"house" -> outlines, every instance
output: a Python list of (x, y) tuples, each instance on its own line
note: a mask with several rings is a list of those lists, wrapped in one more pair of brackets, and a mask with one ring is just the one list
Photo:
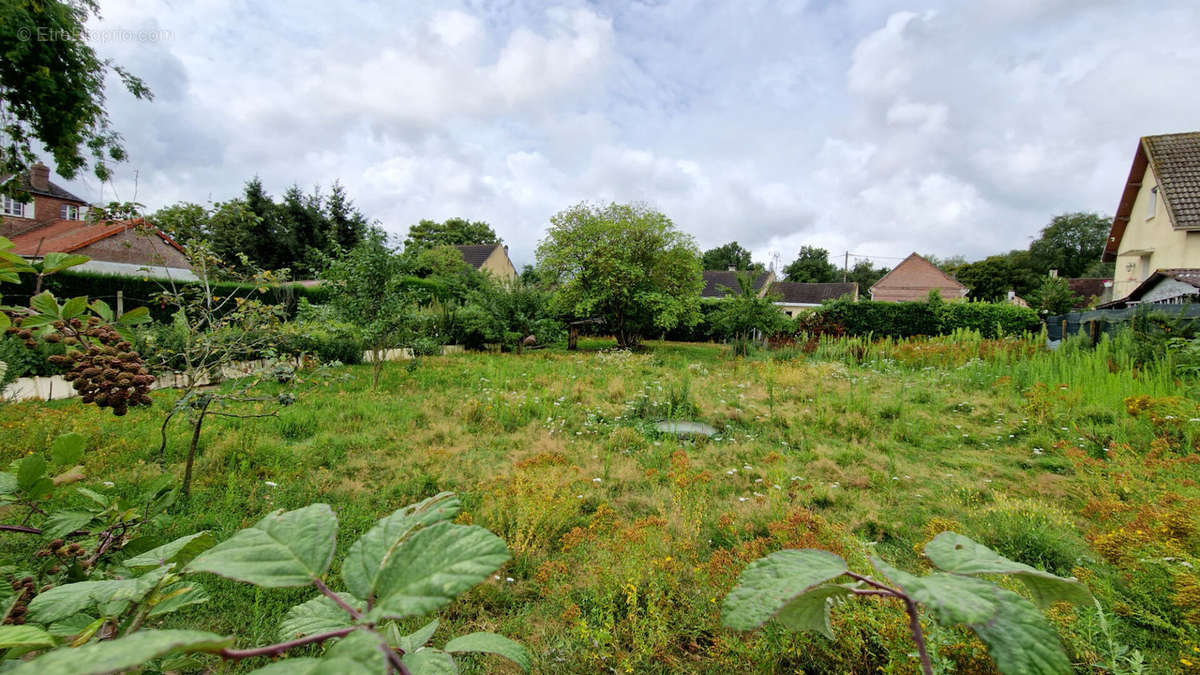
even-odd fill
[(914, 252), (884, 276), (869, 289), (873, 301), (897, 302), (912, 301), (923, 301), (928, 298), (930, 291), (936, 290), (944, 300), (956, 300), (965, 298), (969, 289), (926, 259)]
[(1102, 257), (1103, 262), (1116, 262), (1113, 284), (1113, 297), (1122, 301), (1139, 289), (1145, 293), (1143, 286), (1158, 270), (1183, 270), (1200, 268), (1200, 131), (1142, 137), (1139, 141)]
[(1079, 297), (1079, 301), (1075, 305), (1076, 309), (1086, 308), (1094, 304), (1103, 303), (1112, 299), (1113, 284), (1111, 279), (1099, 278), (1074, 278), (1065, 280), (1072, 293)]
[(1133, 304), (1184, 304), (1200, 302), (1200, 268), (1183, 268), (1179, 269), (1158, 269), (1123, 298), (1099, 306), (1102, 308), (1123, 308)]
[[(740, 274), (747, 274), (747, 272), (732, 268), (727, 270), (706, 270), (702, 272), (704, 284), (701, 294), (701, 298), (708, 298), (717, 299), (726, 297), (727, 293), (726, 289), (730, 289), (736, 294), (740, 288), (738, 279)], [(752, 280), (753, 286), (758, 297), (764, 297), (775, 278), (773, 270), (756, 274)]]
[(854, 282), (838, 283), (818, 283), (772, 282), (767, 293), (774, 298), (774, 302), (788, 317), (795, 317), (805, 309), (819, 306), (825, 302), (844, 298), (853, 301), (858, 300), (858, 284)]
[(480, 245), (459, 245), (455, 247), (461, 254), (465, 262), (469, 264), (478, 270), (489, 273), (498, 280), (505, 281), (515, 280), (518, 276), (516, 269), (508, 255), (508, 247), (500, 244), (484, 244)]
[(28, 175), (21, 178), (23, 190), (30, 195), (30, 200), (23, 203), (6, 196), (0, 198), (3, 215), (0, 226), (0, 235), (8, 237), (14, 245), (11, 252), (28, 259), (39, 259), (52, 252), (80, 254), (89, 257), (89, 261), (71, 269), (118, 275), (166, 277), (177, 280), (196, 280), (181, 246), (165, 234), (142, 219), (93, 223), (85, 221), (88, 204), (49, 180), (49, 168), (39, 162), (32, 167)]

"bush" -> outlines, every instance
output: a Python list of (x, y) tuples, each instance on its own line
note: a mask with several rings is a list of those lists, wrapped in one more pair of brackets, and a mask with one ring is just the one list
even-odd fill
[(963, 303), (933, 302), (886, 302), (837, 300), (822, 307), (805, 318), (805, 322), (828, 326), (836, 326), (847, 335), (902, 338), (916, 336), (946, 335), (960, 329), (977, 330), (985, 339), (1037, 331), (1041, 325), (1036, 313), (1030, 309), (1004, 303), (967, 302)]
[(1031, 502), (1013, 502), (1003, 501), (983, 511), (972, 523), (972, 531), (980, 540), (1000, 554), (1022, 563), (1062, 576), (1069, 576), (1072, 569), (1087, 550), (1087, 545), (1075, 533), (1075, 526), (1067, 516)]
[(353, 325), (337, 322), (332, 322), (323, 325), (305, 324), (287, 324), (280, 333), (276, 347), (277, 354), (295, 357), (310, 355), (316, 357), (322, 364), (336, 361), (346, 364), (356, 364), (361, 363), (365, 345), (360, 333)]

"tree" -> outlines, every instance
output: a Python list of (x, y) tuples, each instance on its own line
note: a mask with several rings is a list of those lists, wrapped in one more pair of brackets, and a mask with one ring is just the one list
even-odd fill
[(1081, 277), (1092, 265), (1100, 260), (1110, 231), (1112, 219), (1096, 213), (1077, 212), (1055, 216), (1049, 225), (1042, 230), (1039, 238), (1033, 241), (1029, 247), (1034, 269), (1040, 276), (1057, 269), (1059, 276), (1069, 278)]
[(953, 255), (945, 258), (941, 258), (935, 255), (930, 254), (924, 256), (929, 262), (948, 274), (952, 276), (956, 275), (959, 270), (968, 264), (966, 257), (959, 254)]
[(341, 251), (347, 251), (351, 249), (364, 239), (370, 226), (367, 219), (354, 205), (347, 195), (344, 187), (340, 182), (335, 180), (331, 187), (330, 195), (325, 203), (326, 209), (326, 215), (333, 240)]
[(1031, 292), (1027, 300), (1031, 308), (1043, 315), (1060, 315), (1071, 311), (1083, 299), (1072, 291), (1067, 281), (1063, 278), (1046, 276), (1043, 280), (1042, 284)]
[(806, 283), (827, 283), (840, 281), (841, 275), (836, 267), (828, 259), (828, 253), (826, 249), (808, 246), (801, 246), (797, 259), (783, 269), (788, 281)]
[(995, 255), (967, 265), (960, 268), (957, 279), (969, 288), (971, 299), (994, 302), (1006, 297), (1008, 290), (1014, 290), (1016, 271), (1010, 259), (1004, 255)]
[[(111, 70), (135, 98), (152, 99), (152, 94), (143, 81), (110, 61), (100, 59), (83, 35), (88, 18), (99, 13), (96, 0), (12, 0), (0, 4), (0, 43), (5, 51), (0, 59), (0, 125), (4, 139), (0, 144), (0, 175), (22, 175), (37, 158), (32, 145), (36, 138), (53, 157), (58, 174), (70, 179), (91, 161), (95, 175), (102, 180), (109, 178), (108, 160), (121, 161), (126, 157), (119, 134), (112, 130), (105, 107), (105, 77)], [(13, 181), (0, 187), (7, 195), (20, 196), (20, 183)]]
[(210, 213), (203, 205), (187, 202), (179, 202), (173, 205), (161, 208), (149, 217), (150, 222), (174, 238), (177, 242), (186, 243), (192, 240), (206, 239), (209, 237)]
[(700, 295), (703, 285), (698, 252), (691, 236), (679, 231), (666, 215), (639, 205), (610, 204), (605, 206), (582, 203), (553, 215), (548, 233), (537, 249), (538, 264), (555, 284), (554, 307), (563, 314), (579, 318), (601, 317), (614, 332), (619, 348), (637, 347), (642, 336), (652, 329), (666, 331), (680, 324), (693, 325), (700, 319)]
[(713, 314), (711, 319), (718, 335), (732, 340), (735, 355), (744, 355), (749, 352), (750, 341), (756, 332), (765, 337), (769, 337), (779, 331), (786, 322), (784, 315), (774, 304), (775, 297), (761, 297), (754, 285), (752, 276), (748, 273), (740, 273), (737, 279), (738, 289), (723, 287), (725, 298)]
[(869, 260), (860, 260), (850, 269), (846, 280), (858, 283), (860, 294), (864, 293), (890, 271), (884, 266), (877, 267)]
[(421, 220), (418, 224), (411, 226), (404, 244), (405, 250), (414, 250), (445, 245), (455, 246), (460, 245), (500, 244), (501, 240), (496, 234), (490, 225), (482, 221), (471, 221), (461, 218), (452, 218), (442, 223), (430, 220)]
[(725, 270), (732, 269), (742, 271), (753, 271), (760, 272), (764, 270), (762, 263), (754, 263), (750, 252), (739, 245), (738, 242), (734, 241), (718, 247), (705, 251), (702, 256), (702, 265), (704, 270)]

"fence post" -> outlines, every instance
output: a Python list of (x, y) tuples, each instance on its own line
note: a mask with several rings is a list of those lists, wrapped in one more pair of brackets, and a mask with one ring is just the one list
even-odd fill
[(118, 318), (122, 316), (124, 312), (123, 309), (123, 290), (116, 290), (116, 317)]
[(1064, 341), (1067, 337), (1067, 331), (1068, 321), (1064, 318), (1061, 322), (1060, 339)]

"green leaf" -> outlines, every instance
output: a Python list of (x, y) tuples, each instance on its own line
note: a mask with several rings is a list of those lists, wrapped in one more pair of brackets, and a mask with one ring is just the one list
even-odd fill
[[(405, 653), (414, 652), (420, 649), (426, 645), (435, 633), (439, 625), (439, 621), (435, 619), (418, 630), (408, 635), (400, 636), (391, 646), (401, 649)], [(388, 625), (394, 627), (394, 623)]]
[(170, 563), (175, 563), (177, 568), (183, 568), (198, 555), (213, 546), (215, 541), (211, 533), (207, 531), (201, 531), (178, 539), (138, 555), (126, 559), (123, 564), (130, 569), (136, 571), (142, 571)]
[(371, 599), (375, 594), (375, 586), (380, 574), (399, 545), (418, 528), (452, 519), (462, 508), (457, 496), (450, 492), (443, 492), (419, 503), (402, 508), (380, 520), (351, 546), (342, 565), (342, 574), (348, 589), (358, 598)]
[(946, 571), (964, 575), (997, 574), (1013, 575), (1026, 584), (1038, 606), (1045, 607), (1057, 601), (1066, 601), (1079, 605), (1093, 602), (1090, 591), (1075, 578), (1062, 578), (1001, 556), (990, 549), (964, 536), (951, 532), (942, 532), (925, 546), (925, 554), (936, 566)]
[(376, 585), (379, 602), (372, 612), (373, 617), (402, 618), (427, 614), (446, 605), (459, 595), (482, 581), (510, 558), (509, 551), (501, 539), (486, 529), (441, 522), (420, 530), (401, 543), (380, 572)]
[[(331, 599), (322, 594), (306, 602), (291, 608), (281, 623), (278, 632), (279, 640), (285, 641), (314, 634), (343, 628), (353, 624), (353, 618)], [(356, 609), (363, 610), (364, 603), (345, 593), (337, 593), (340, 598)]]
[(33, 487), (35, 483), (45, 475), (47, 464), (40, 454), (33, 454), (25, 457), (17, 462), (17, 477), (19, 487), (24, 490), (28, 490)]
[(19, 488), (19, 480), (17, 476), (11, 473), (5, 472), (0, 472), (0, 495), (7, 495), (16, 492)]
[(477, 632), (453, 639), (444, 646), (444, 651), (452, 653), (461, 652), (481, 652), (499, 655), (512, 661), (525, 671), (529, 671), (531, 667), (531, 657), (523, 645), (508, 638), (497, 634), (485, 632)]
[(53, 650), (10, 671), (15, 675), (97, 675), (120, 672), (134, 668), (152, 659), (172, 653), (205, 652), (217, 651), (232, 643), (232, 639), (201, 631), (177, 630), (142, 630), (129, 636), (114, 640), (89, 643), (81, 647)]
[(87, 298), (80, 296), (69, 299), (63, 304), (61, 312), (63, 319), (69, 319), (79, 317), (87, 308)]
[(437, 649), (427, 647), (412, 653), (405, 654), (401, 659), (404, 664), (413, 675), (453, 675), (459, 672), (450, 654)]
[(832, 640), (834, 637), (830, 621), (830, 600), (854, 594), (845, 586), (833, 584), (822, 584), (796, 597), (779, 611), (775, 618), (779, 623), (794, 631), (806, 631), (819, 633)]
[(29, 500), (37, 500), (41, 499), (52, 492), (54, 488), (54, 481), (50, 478), (39, 478), (30, 486), (25, 491), (25, 497)]
[(113, 311), (108, 304), (101, 300), (97, 299), (91, 303), (90, 307), (93, 312), (106, 323), (112, 321), (114, 317)]
[(178, 582), (160, 591), (160, 597), (153, 605), (148, 615), (149, 618), (165, 615), (191, 605), (202, 604), (208, 601), (209, 597), (204, 588), (194, 583)]
[(107, 508), (111, 502), (109, 498), (104, 495), (87, 488), (80, 487), (76, 489), (78, 493), (92, 501), (102, 508)]
[(44, 536), (53, 539), (63, 537), (72, 532), (83, 529), (97, 517), (94, 513), (83, 511), (60, 511), (50, 515), (42, 526)]
[(52, 636), (63, 638), (73, 638), (84, 632), (96, 619), (88, 614), (80, 613), (71, 616), (50, 625), (47, 630)]
[[(43, 316), (43, 318), (49, 317), (53, 320), (60, 318), (60, 308), (53, 294), (48, 291), (44, 291), (30, 299), (30, 307)], [(23, 321), (22, 326), (28, 328), (29, 326)]]
[(130, 326), (142, 324), (149, 322), (151, 318), (149, 313), (149, 309), (144, 306), (139, 306), (126, 312), (117, 319), (117, 323), (122, 326)]
[(262, 668), (251, 671), (250, 675), (377, 675), (377, 671), (373, 671), (355, 660), (343, 657), (326, 659), (308, 658), (295, 658), (278, 661)]
[[(821, 586), (848, 571), (845, 561), (834, 553), (813, 549), (782, 550), (750, 563), (739, 577), (737, 586), (725, 597), (722, 612), (722, 621), (725, 626), (739, 630), (752, 630), (758, 628), (798, 597)], [(830, 596), (826, 595), (821, 598), (822, 603)]]
[(999, 613), (987, 623), (975, 624), (970, 626), (986, 645), (998, 670), (1005, 675), (1065, 675), (1072, 672), (1071, 664), (1054, 629), (1034, 605), (1016, 593), (998, 588), (997, 608)]
[(876, 557), (871, 557), (871, 561), (878, 570), (913, 599), (933, 612), (939, 623), (946, 626), (987, 622), (998, 613), (997, 602), (999, 588), (993, 584), (976, 578), (943, 573), (936, 573), (923, 577), (914, 576), (891, 566)]
[(232, 537), (197, 556), (188, 567), (192, 571), (205, 572), (265, 587), (291, 587), (308, 585), (323, 575), (331, 563), (336, 543), (337, 519), (327, 504), (314, 504), (304, 508), (287, 512), (277, 511), (267, 515), (254, 526), (240, 531)]
[(39, 627), (30, 625), (2, 625), (0, 629), (0, 649), (16, 648), (37, 648), (54, 646), (55, 641), (51, 634)]
[[(0, 312), (0, 331), (6, 331), (11, 325), (11, 320), (7, 313)], [(4, 280), (4, 273), (0, 270), (0, 280)]]
[(380, 638), (377, 634), (363, 630), (357, 630), (339, 640), (326, 651), (323, 660), (345, 658), (356, 662), (367, 668), (370, 672), (379, 673), (388, 672), (387, 658), (384, 654)]
[(136, 578), (113, 580), (79, 582), (57, 586), (35, 596), (28, 606), (29, 617), (36, 622), (46, 624), (65, 619), (93, 606), (99, 606), (101, 613), (113, 616), (122, 613), (132, 602), (139, 602), (155, 588), (166, 574), (167, 569), (161, 568)]
[(67, 254), (59, 252), (52, 252), (47, 254), (43, 257), (42, 264), (42, 270), (43, 274), (53, 274), (71, 267), (86, 263), (91, 259), (86, 256), (77, 254)]
[(50, 449), (51, 458), (56, 465), (60, 467), (76, 465), (82, 457), (86, 444), (86, 437), (77, 433), (68, 433), (57, 436), (52, 443)]

